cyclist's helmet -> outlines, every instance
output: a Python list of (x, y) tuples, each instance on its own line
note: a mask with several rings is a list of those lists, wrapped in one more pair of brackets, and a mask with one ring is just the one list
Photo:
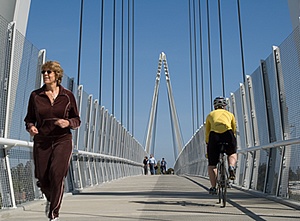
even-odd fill
[(221, 97), (216, 97), (214, 100), (214, 109), (224, 108), (227, 104), (226, 100), (225, 98), (220, 96)]

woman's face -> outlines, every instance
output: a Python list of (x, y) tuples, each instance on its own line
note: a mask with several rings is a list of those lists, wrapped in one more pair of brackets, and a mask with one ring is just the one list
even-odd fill
[(45, 84), (51, 84), (56, 83), (57, 79), (56, 81), (56, 76), (55, 72), (54, 72), (51, 70), (43, 70), (42, 72), (43, 76), (43, 80)]

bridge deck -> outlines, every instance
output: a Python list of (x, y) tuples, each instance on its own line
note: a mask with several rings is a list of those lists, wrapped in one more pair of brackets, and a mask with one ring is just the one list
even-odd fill
[[(182, 177), (170, 175), (158, 175), (156, 176), (139, 176), (117, 180), (91, 189), (85, 190), (79, 194), (74, 195), (68, 194), (64, 197), (60, 216), (60, 220), (65, 221), (77, 221), (81, 220), (90, 221), (102, 220), (109, 221), (116, 221), (145, 220), (153, 221), (200, 220), (238, 220), (300, 220), (300, 210), (276, 202), (265, 198), (260, 198), (249, 193), (234, 188), (229, 190), (227, 208), (221, 208), (217, 201), (217, 197), (209, 195), (207, 191), (209, 184), (208, 180), (197, 177)], [(44, 207), (45, 201), (38, 201), (26, 205), (21, 208), (0, 212), (0, 220), (27, 221), (25, 220), (36, 221), (47, 220), (44, 214)]]

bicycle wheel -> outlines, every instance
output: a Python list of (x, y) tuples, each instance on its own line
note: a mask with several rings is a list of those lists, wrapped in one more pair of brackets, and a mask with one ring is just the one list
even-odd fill
[(223, 195), (222, 194), (223, 207), (226, 207), (227, 195), (227, 186), (225, 183), (225, 186), (224, 186), (222, 191)]
[(217, 191), (219, 202), (217, 203), (221, 203), (221, 197), (222, 199), (221, 195), (221, 191), (220, 178), (219, 168), (218, 166), (218, 171), (217, 186)]
[(217, 189), (218, 193), (218, 196), (219, 202), (217, 203), (221, 204), (222, 198), (222, 189), (220, 185), (218, 185), (218, 191)]
[(219, 164), (218, 165), (217, 169), (218, 171), (217, 175), (218, 193), (219, 203), (221, 204), (222, 202), (222, 207), (224, 207), (226, 206), (227, 194), (227, 181), (226, 168), (224, 164), (224, 160), (221, 160)]
[(224, 160), (222, 165), (221, 172), (221, 189), (223, 206), (224, 207), (226, 206), (227, 196), (227, 183), (226, 168), (224, 164)]
[(218, 196), (219, 202), (217, 203), (221, 203), (223, 197), (221, 196), (223, 196), (222, 181), (222, 172), (221, 174), (222, 168), (222, 163), (219, 163), (217, 169), (218, 173), (217, 171), (217, 186)]

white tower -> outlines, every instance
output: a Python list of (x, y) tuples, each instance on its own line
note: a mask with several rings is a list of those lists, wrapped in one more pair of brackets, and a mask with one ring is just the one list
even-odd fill
[(160, 56), (159, 54), (159, 59), (158, 68), (156, 76), (154, 92), (152, 102), (149, 122), (148, 125), (147, 135), (146, 139), (145, 150), (148, 153), (150, 153), (150, 148), (152, 143), (152, 139), (154, 136), (155, 131), (154, 130), (154, 125), (156, 120), (158, 96), (160, 80), (160, 76), (162, 65), (164, 66), (164, 70), (165, 74), (167, 87), (168, 91), (168, 97), (169, 101), (170, 113), (172, 128), (173, 141), (174, 147), (173, 146), (174, 152), (175, 159), (182, 150), (183, 145), (182, 138), (180, 130), (179, 120), (177, 116), (177, 112), (176, 110), (175, 103), (172, 90), (170, 77), (166, 56), (164, 52), (161, 52)]
[(3, 18), (9, 22), (11, 22), (15, 21), (16, 23), (16, 28), (21, 34), (25, 36), (26, 35), (27, 23), (31, 0), (0, 0), (0, 14)]
[(300, 11), (300, 0), (288, 0), (288, 5), (289, 7), (291, 20), (293, 29), (294, 29), (299, 25)]

